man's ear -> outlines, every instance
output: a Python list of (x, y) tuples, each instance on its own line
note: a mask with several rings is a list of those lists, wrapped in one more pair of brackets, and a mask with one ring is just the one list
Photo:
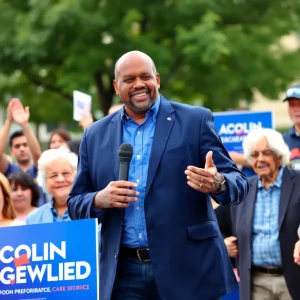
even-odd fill
[(119, 95), (119, 91), (117, 82), (114, 78), (113, 83), (113, 84), (116, 94)]
[(156, 75), (156, 79), (158, 86), (159, 89), (160, 87), (160, 75), (158, 72)]

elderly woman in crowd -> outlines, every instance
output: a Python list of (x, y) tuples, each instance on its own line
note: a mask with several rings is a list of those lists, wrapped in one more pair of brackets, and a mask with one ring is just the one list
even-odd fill
[(11, 188), (11, 194), (12, 204), (16, 214), (18, 220), (24, 221), (29, 213), (37, 209), (38, 204), (40, 196), (40, 191), (38, 185), (36, 184), (31, 176), (24, 172), (18, 172), (12, 173), (9, 177), (9, 181)]
[(1, 173), (0, 174), (0, 227), (8, 226), (23, 225), (25, 223), (21, 221), (16, 219), (16, 215), (12, 205), (11, 198), (10, 186), (8, 181), (6, 177)]
[(276, 299), (281, 300), (300, 299), (300, 287), (299, 283), (300, 273), (300, 267), (295, 264), (293, 255), (294, 247), (297, 241), (297, 231), (300, 221), (300, 172), (288, 169), (290, 152), (280, 133), (271, 129), (260, 129), (250, 132), (245, 139), (243, 145), (245, 157), (252, 165), (254, 170), (257, 175), (249, 179), (249, 193), (244, 202), (232, 209), (234, 235), (237, 239), (238, 251), (238, 267), (240, 279), (240, 298), (244, 300), (253, 300)]
[(29, 214), (26, 220), (26, 224), (46, 223), (66, 221), (70, 221), (67, 208), (67, 199), (73, 183), (77, 168), (77, 158), (76, 154), (70, 152), (64, 148), (57, 149), (50, 149), (45, 151), (41, 156), (38, 162), (38, 182), (46, 192), (51, 194), (51, 201), (40, 207), (35, 211)]

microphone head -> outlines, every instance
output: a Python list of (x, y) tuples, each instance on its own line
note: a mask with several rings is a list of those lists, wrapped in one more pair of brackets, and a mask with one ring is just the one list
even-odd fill
[(120, 145), (119, 152), (119, 160), (122, 161), (128, 161), (128, 163), (131, 159), (133, 154), (133, 148), (131, 144), (128, 144), (124, 143)]

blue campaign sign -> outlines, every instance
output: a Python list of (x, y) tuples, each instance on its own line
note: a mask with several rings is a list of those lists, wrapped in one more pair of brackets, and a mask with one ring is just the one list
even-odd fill
[(273, 113), (270, 111), (257, 112), (239, 111), (238, 112), (234, 111), (235, 112), (230, 112), (214, 113), (214, 119), (215, 127), (224, 145), (228, 151), (234, 151), (239, 153), (243, 153), (242, 144), (245, 137), (252, 130), (263, 128), (274, 128)]
[(8, 300), (12, 299), (16, 300), (27, 299), (60, 300), (70, 299), (74, 300), (91, 299), (99, 299), (98, 276), (99, 272), (98, 267), (98, 244), (97, 223), (97, 219), (87, 219), (87, 220), (31, 225), (4, 227), (0, 228), (0, 299), (4, 299)]

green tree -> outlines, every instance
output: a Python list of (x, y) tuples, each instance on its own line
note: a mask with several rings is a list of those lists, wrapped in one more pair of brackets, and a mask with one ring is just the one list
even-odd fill
[(298, 76), (300, 60), (296, 58), (298, 53), (285, 51), (280, 43), (280, 38), (299, 29), (300, 2), (295, 0), (155, 0), (147, 2), (140, 0), (125, 1), (107, 0), (0, 0), (0, 62), (2, 77), (0, 92), (4, 100), (12, 93), (23, 95), (34, 109), (33, 119), (50, 121), (59, 118), (63, 119), (72, 108), (72, 91), (76, 89), (91, 94), (94, 100), (94, 109), (100, 108), (106, 114), (113, 101), (116, 100), (112, 84), (115, 61), (125, 52), (136, 49), (146, 52), (153, 58), (162, 77), (161, 93), (176, 100), (187, 103), (202, 104), (216, 111), (236, 107), (241, 99), (251, 102), (254, 88), (271, 98), (276, 98), (279, 92)]

